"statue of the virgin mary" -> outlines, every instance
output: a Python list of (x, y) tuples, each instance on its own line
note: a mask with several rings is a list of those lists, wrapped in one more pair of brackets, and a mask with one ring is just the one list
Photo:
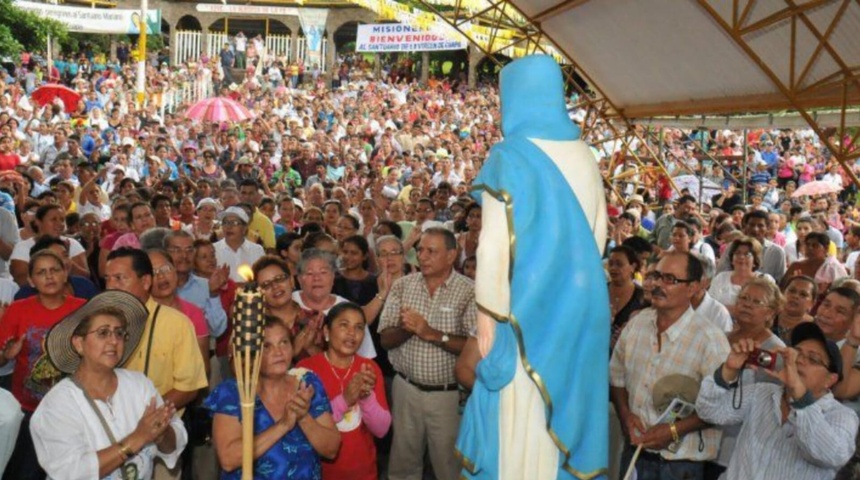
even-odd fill
[(567, 114), (561, 70), (550, 56), (531, 56), (514, 61), (500, 72), (503, 141), (495, 146), (474, 183), (473, 194), (482, 205), (482, 229), (479, 240), (476, 297), (478, 304), (478, 345), (483, 357), (476, 369), (477, 379), (463, 417), (457, 448), (464, 464), (463, 477), (479, 479), (593, 479), (605, 474), (608, 461), (608, 359), (610, 327), (608, 294), (600, 254), (606, 234), (606, 205), (598, 166), (588, 146), (579, 139), (580, 131)]

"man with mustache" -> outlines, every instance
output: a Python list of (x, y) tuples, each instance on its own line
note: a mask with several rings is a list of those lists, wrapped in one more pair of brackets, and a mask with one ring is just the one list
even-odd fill
[(669, 375), (682, 375), (698, 382), (712, 374), (729, 353), (730, 348), (724, 332), (711, 321), (696, 313), (690, 301), (700, 292), (703, 273), (702, 262), (690, 253), (668, 252), (648, 276), (652, 283), (652, 307), (633, 317), (620, 335), (611, 359), (610, 372), (611, 397), (620, 420), (627, 442), (622, 459), (622, 472), (626, 469), (637, 446), (644, 447), (635, 466), (640, 479), (680, 477), (694, 479), (703, 479), (705, 461), (716, 458), (720, 441), (720, 431), (710, 428), (695, 414), (668, 424), (656, 424), (661, 414), (654, 406), (652, 390), (660, 380)]

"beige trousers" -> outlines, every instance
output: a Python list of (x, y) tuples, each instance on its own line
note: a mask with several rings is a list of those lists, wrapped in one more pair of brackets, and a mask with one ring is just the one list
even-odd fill
[(429, 450), (429, 457), (437, 480), (456, 480), (459, 476), (461, 465), (455, 454), (455, 444), (459, 429), (460, 417), (458, 410), (459, 394), (458, 390), (441, 392), (425, 392), (408, 383), (401, 376), (395, 376), (392, 391), (393, 438), (389, 464), (389, 480), (423, 480), (425, 450)]

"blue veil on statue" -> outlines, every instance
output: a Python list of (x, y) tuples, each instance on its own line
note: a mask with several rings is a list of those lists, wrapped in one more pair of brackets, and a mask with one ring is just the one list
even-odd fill
[[(494, 250), (495, 262), (479, 256), (476, 296), (481, 314), (490, 317), (495, 328), (492, 346), (476, 367), (476, 382), (463, 417), (457, 448), (465, 467), (463, 477), (486, 479), (517, 478), (517, 468), (527, 473), (523, 478), (536, 478), (532, 463), (537, 442), (516, 432), (537, 431), (546, 438), (539, 448), (550, 451), (550, 468), (542, 469), (547, 478), (590, 479), (605, 475), (608, 458), (608, 425), (609, 379), (607, 355), (610, 331), (609, 301), (597, 238), (605, 238), (606, 213), (602, 182), (594, 158), (566, 111), (561, 70), (550, 56), (530, 56), (509, 64), (501, 72), (502, 127), (505, 139), (491, 149), (490, 156), (474, 182), (473, 195), (483, 206), (484, 223), (478, 248)], [(505, 288), (496, 288), (482, 297), (482, 268), (496, 268), (500, 258), (507, 266), (506, 272), (494, 272)], [(509, 410), (514, 402), (517, 409), (532, 405), (531, 426), (509, 426), (530, 416)], [(492, 228), (487, 203), (499, 203), (497, 225), (502, 222), (507, 228)], [(533, 390), (533, 400), (523, 400), (522, 390)], [(497, 294), (509, 286), (509, 294)], [(512, 461), (518, 455), (530, 457)]]

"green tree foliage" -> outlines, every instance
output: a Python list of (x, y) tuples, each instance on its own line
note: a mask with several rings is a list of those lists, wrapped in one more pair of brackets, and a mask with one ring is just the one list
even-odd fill
[[(46, 19), (26, 10), (16, 7), (12, 0), (0, 0), (0, 55), (16, 55), (22, 51), (42, 51), (46, 49), (46, 42), (49, 34), (61, 41), (65, 39), (68, 33), (64, 25), (54, 20)], [(11, 29), (14, 28), (14, 35)]]

